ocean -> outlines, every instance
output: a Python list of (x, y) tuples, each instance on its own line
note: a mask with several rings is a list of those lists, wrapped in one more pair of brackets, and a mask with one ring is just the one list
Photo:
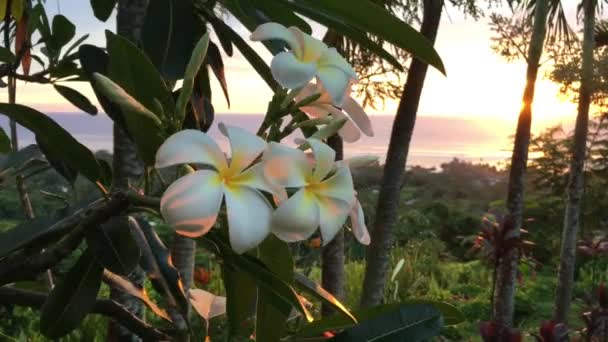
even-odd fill
[[(438, 167), (442, 164), (456, 158), (477, 163), (487, 163), (499, 166), (510, 157), (510, 143), (509, 132), (513, 132), (514, 127), (505, 127), (505, 123), (499, 121), (420, 116), (417, 121), (408, 159), (408, 166)], [(82, 143), (93, 150), (112, 150), (112, 121), (103, 113), (93, 116), (81, 113), (53, 113), (49, 115)], [(392, 127), (393, 115), (372, 115), (372, 119), (375, 136), (371, 137), (364, 136), (357, 142), (344, 145), (346, 157), (361, 155), (378, 155), (383, 164)], [(262, 115), (252, 114), (218, 114), (210, 134), (215, 137), (223, 148), (227, 148), (227, 140), (218, 132), (216, 123), (221, 122), (230, 125), (235, 125), (254, 132), (262, 121)], [(34, 143), (34, 135), (22, 127), (19, 131), (21, 147)], [(4, 117), (0, 117), (0, 125), (8, 132), (8, 120)], [(293, 141), (294, 137), (288, 137), (286, 142)]]

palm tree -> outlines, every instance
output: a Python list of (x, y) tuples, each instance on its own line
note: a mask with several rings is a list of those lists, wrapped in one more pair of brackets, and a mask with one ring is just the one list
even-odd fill
[[(379, 195), (374, 227), (371, 233), (371, 243), (366, 254), (366, 264), (361, 305), (367, 307), (374, 306), (380, 303), (383, 297), (389, 263), (389, 253), (393, 240), (393, 227), (395, 226), (400, 195), (401, 186), (411, 139), (416, 119), (417, 111), (428, 66), (427, 64), (417, 59), (413, 59), (410, 64), (405, 85), (394, 121), (384, 169), (384, 173)], [(423, 18), (420, 31), (431, 43), (435, 41), (444, 4), (444, 0), (423, 0)]]
[[(113, 130), (113, 144), (114, 148), (113, 155), (113, 188), (127, 190), (133, 181), (141, 178), (144, 169), (142, 161), (138, 158), (136, 148), (128, 136), (120, 127), (115, 124)], [(147, 7), (148, 0), (119, 0), (117, 14), (117, 33), (122, 36), (134, 42), (138, 42)], [(111, 290), (111, 298), (125, 307), (135, 315), (142, 317), (144, 308), (141, 302), (136, 298), (119, 290)], [(108, 341), (139, 341), (138, 337), (121, 326), (118, 322), (110, 321), (108, 328)], [(144, 280), (144, 272), (138, 267), (128, 278), (133, 282), (141, 286)], [(128, 229), (128, 221), (126, 216), (121, 216), (113, 220), (110, 224), (115, 224)]]
[[(519, 236), (522, 221), (522, 217), (525, 177), (531, 133), (532, 106), (533, 102), (536, 82), (547, 29), (547, 15), (549, 11), (549, 0), (535, 0), (534, 13), (532, 33), (527, 53), (527, 61), (526, 82), (522, 100), (523, 104), (519, 116), (517, 125), (509, 175), (507, 202), (507, 212), (514, 226), (515, 237)], [(513, 321), (514, 301), (519, 254), (517, 249), (512, 249), (501, 258), (497, 274), (496, 287), (494, 298), (493, 317), (494, 321), (504, 326), (511, 326)]]
[(594, 60), (593, 53), (595, 42), (594, 36), (595, 22), (595, 12), (597, 8), (597, 0), (583, 0), (582, 5), (584, 20), (582, 58), (582, 66), (581, 70), (578, 109), (574, 134), (574, 143), (572, 151), (572, 157), (569, 169), (569, 179), (566, 191), (567, 198), (561, 246), (557, 288), (556, 287), (554, 321), (566, 323), (567, 315), (569, 311), (574, 283), (574, 271), (576, 252), (576, 238), (580, 222), (581, 206), (584, 184), (584, 171), (587, 142), (590, 103), (593, 90), (593, 68)]

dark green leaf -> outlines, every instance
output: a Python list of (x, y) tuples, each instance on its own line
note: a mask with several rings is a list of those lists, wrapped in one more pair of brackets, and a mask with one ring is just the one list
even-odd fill
[[(110, 79), (121, 87), (131, 96), (145, 107), (151, 110), (157, 108), (156, 101), (160, 102), (166, 115), (173, 113), (175, 106), (172, 95), (155, 67), (145, 54), (128, 40), (109, 31), (106, 31), (109, 59), (108, 75)], [(164, 113), (154, 113), (159, 116)]]
[(14, 62), (16, 58), (15, 56), (10, 49), (4, 47), (0, 47), (0, 61), (6, 63), (12, 63)]
[(184, 78), (184, 74), (191, 55), (196, 44), (205, 32), (205, 27), (202, 21), (197, 17), (195, 8), (192, 0), (151, 0), (149, 3), (142, 32), (142, 40), (145, 51), (165, 79), (176, 80)]
[(76, 29), (73, 23), (68, 20), (65, 16), (59, 14), (55, 15), (52, 21), (52, 35), (53, 49), (58, 51), (70, 41), (72, 40), (75, 35), (75, 31)]
[(0, 233), (0, 258), (4, 257), (10, 253), (24, 247), (48, 233), (54, 221), (47, 217), (42, 217), (22, 223), (10, 229), (4, 231)]
[(147, 294), (144, 288), (138, 285), (133, 283), (127, 279), (111, 272), (105, 271), (104, 270), (103, 277), (112, 289), (116, 289), (123, 292), (128, 294), (138, 299), (154, 312), (157, 316), (166, 320), (171, 322), (171, 320), (167, 312), (163, 309), (162, 309), (153, 301), (150, 298)]
[(97, 108), (82, 94), (74, 89), (61, 85), (55, 84), (54, 87), (56, 91), (60, 94), (67, 100), (75, 106), (85, 112), (93, 115), (97, 114)]
[(228, 333), (230, 337), (241, 336), (249, 337), (253, 329), (253, 320), (255, 316), (257, 297), (257, 288), (256, 284), (251, 277), (240, 271), (231, 265), (222, 265), (222, 275), (226, 293), (227, 302), (226, 306), (228, 323)]
[[(279, 341), (286, 334), (287, 326), (287, 320), (291, 312), (291, 307), (287, 306), (287, 310), (277, 307), (275, 300), (275, 294), (261, 287), (259, 294), (257, 306), (256, 333), (256, 337), (261, 341)], [(293, 271), (294, 265), (288, 245), (271, 234), (258, 248), (259, 258), (266, 267), (281, 280), (288, 284), (293, 283)]]
[(68, 56), (85, 41), (89, 36), (89, 34), (85, 34), (72, 43), (68, 48), (65, 53), (64, 56)]
[(259, 55), (251, 48), (249, 44), (242, 39), (233, 29), (228, 26), (224, 24), (227, 32), (230, 37), (239, 50), (257, 72), (273, 91), (279, 88), (278, 84), (274, 79), (271, 72), (269, 67)]
[(318, 284), (312, 281), (302, 274), (296, 273), (294, 277), (295, 282), (300, 288), (316, 297), (321, 300), (331, 305), (335, 310), (346, 318), (350, 320), (355, 324), (358, 323), (356, 319), (346, 307), (337, 299), (330, 293), (323, 288)]
[(443, 320), (443, 324), (446, 326), (456, 325), (466, 321), (466, 317), (463, 312), (456, 307), (448, 303), (443, 302), (439, 301), (420, 299), (413, 299), (411, 300), (406, 300), (403, 304), (420, 304), (433, 306), (433, 307), (441, 312)]
[(330, 26), (336, 21), (340, 21), (351, 27), (355, 27), (363, 31), (377, 36), (411, 53), (421, 60), (426, 62), (445, 74), (445, 70), (442, 60), (431, 43), (421, 34), (406, 23), (389, 13), (385, 9), (369, 0), (360, 0), (345, 6), (341, 0), (326, 0), (322, 1), (306, 0), (285, 1), (281, 0), (272, 0), (275, 2), (287, 4), (296, 11), (320, 23)]
[(125, 119), (128, 131), (138, 149), (141, 159), (148, 165), (153, 165), (155, 161), (155, 156), (158, 149), (164, 141), (163, 133), (161, 127), (161, 122), (155, 114), (151, 112), (139, 102), (128, 94), (118, 85), (108, 78), (100, 74), (95, 74), (94, 79), (100, 93), (119, 107)]
[[(258, 9), (253, 6), (253, 2), (249, 0), (224, 0), (223, 4), (232, 14), (236, 18), (250, 31), (252, 32), (260, 25), (271, 21), (271, 19)], [(284, 51), (284, 44), (276, 40), (267, 40), (262, 42), (265, 47), (273, 54), (277, 54), (280, 52)]]
[(81, 45), (78, 50), (80, 63), (85, 75), (90, 82), (93, 90), (101, 106), (106, 114), (119, 126), (127, 133), (126, 123), (119, 106), (117, 106), (100, 93), (99, 88), (93, 80), (93, 74), (97, 73), (108, 76), (109, 57), (103, 49), (90, 45)]
[(156, 291), (165, 294), (170, 305), (179, 308), (182, 313), (186, 313), (190, 305), (186, 297), (183, 289), (179, 272), (172, 263), (169, 250), (164, 245), (154, 230), (147, 221), (139, 218), (137, 219), (130, 219), (130, 224), (136, 224), (143, 233), (150, 251), (154, 258), (153, 260), (147, 260), (143, 257), (141, 265), (151, 281)]
[(94, 14), (96, 18), (102, 21), (107, 21), (111, 14), (115, 6), (116, 6), (117, 0), (91, 0), (91, 5), (93, 9)]
[(11, 143), (10, 139), (3, 129), (0, 126), (0, 154), (5, 154), (9, 153), (12, 149), (11, 147)]
[(98, 158), (97, 160), (100, 167), (100, 181), (103, 185), (107, 187), (111, 186), (112, 180), (112, 168), (108, 161), (101, 159)]
[(438, 335), (443, 326), (441, 314), (434, 306), (419, 304), (407, 304), (400, 307), (396, 310), (362, 321), (357, 325), (342, 332), (330, 340), (332, 341), (339, 342), (341, 341), (355, 342), (406, 341), (420, 341), (427, 340)]
[(230, 106), (230, 101), (227, 84), (225, 76), (225, 72), (224, 65), (221, 54), (218, 47), (214, 43), (210, 43), (209, 48), (207, 54), (207, 62), (210, 67), (214, 73), (216, 78), (220, 84), (229, 108)]
[(264, 12), (264, 13), (271, 21), (280, 23), (287, 27), (294, 26), (298, 27), (304, 32), (308, 34), (312, 34), (312, 30), (309, 24), (293, 12), (289, 7), (284, 4), (278, 3), (273, 3), (269, 1), (262, 1), (242, 0), (240, 2), (249, 1), (253, 7), (255, 7)]
[(128, 225), (121, 225), (116, 222), (112, 222), (109, 224), (105, 224), (95, 228), (87, 230), (86, 240), (88, 246), (95, 254), (99, 263), (112, 272), (121, 275), (129, 275), (138, 264), (141, 253), (129, 229)]
[(41, 310), (40, 323), (40, 330), (46, 337), (53, 338), (60, 338), (79, 326), (82, 321), (95, 305), (97, 294), (100, 290), (103, 269), (95, 260), (93, 255), (90, 251), (86, 251), (70, 270), (58, 283), (50, 293)]
[(175, 112), (180, 123), (183, 123), (186, 112), (186, 107), (191, 98), (194, 86), (195, 79), (205, 58), (209, 44), (209, 39), (208, 34), (205, 34), (197, 44), (193, 52), (187, 67), (182, 86), (176, 104), (176, 108)]
[(61, 155), (57, 155), (57, 150), (52, 148), (42, 139), (40, 139), (36, 135), (36, 141), (41, 151), (44, 155), (49, 163), (60, 175), (64, 177), (69, 184), (73, 185), (77, 179), (78, 173), (75, 169), (71, 167), (63, 160)]
[(213, 29), (217, 36), (224, 51), (229, 57), (233, 57), (233, 45), (229, 35), (226, 31), (224, 25), (218, 25), (217, 21), (211, 21), (211, 26), (212, 24)]
[(76, 170), (92, 182), (96, 182), (100, 175), (99, 167), (93, 154), (90, 150), (80, 143), (69, 133), (49, 117), (31, 108), (16, 104), (12, 104), (0, 103), (0, 112), (8, 116), (20, 124), (36, 134), (39, 140), (44, 142), (54, 153), (54, 155), (61, 156), (65, 163)]
[(60, 79), (77, 75), (80, 71), (77, 64), (74, 61), (63, 60), (56, 65), (50, 68), (50, 74), (52, 78)]

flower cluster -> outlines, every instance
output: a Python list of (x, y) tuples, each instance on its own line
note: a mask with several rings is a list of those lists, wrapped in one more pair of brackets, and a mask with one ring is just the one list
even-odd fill
[[(289, 243), (310, 238), (319, 227), (324, 245), (332, 240), (350, 216), (353, 234), (362, 243), (367, 244), (371, 241), (365, 225), (362, 208), (356, 197), (348, 162), (335, 161), (335, 151), (318, 139), (310, 138), (300, 143), (300, 148), (292, 148), (274, 142), (268, 143), (263, 139), (240, 128), (219, 124), (220, 131), (229, 139), (231, 156), (227, 157), (209, 135), (195, 130), (184, 130), (173, 135), (159, 148), (156, 158), (156, 168), (187, 164), (195, 167), (194, 171), (180, 178), (168, 187), (161, 200), (161, 212), (164, 218), (179, 234), (190, 237), (199, 237), (208, 232), (215, 224), (224, 204), (231, 246), (239, 254), (258, 246), (270, 233)], [(373, 136), (371, 123), (363, 109), (350, 95), (352, 84), (358, 80), (354, 70), (338, 52), (294, 27), (287, 28), (277, 23), (265, 23), (252, 32), (252, 40), (278, 39), (286, 42), (290, 50), (276, 54), (271, 63), (272, 74), (279, 84), (295, 91), (296, 102), (320, 93), (317, 99), (298, 109), (314, 118), (329, 116), (348, 119), (339, 132), (347, 142), (357, 141), (362, 133)], [(317, 83), (309, 83), (315, 77)]]
[(335, 152), (327, 145), (316, 139), (308, 139), (305, 144), (311, 147), (314, 157), (312, 162), (303, 151), (276, 143), (268, 144), (259, 137), (239, 128), (220, 124), (220, 131), (230, 140), (231, 158), (227, 158), (212, 138), (205, 133), (193, 130), (185, 130), (171, 136), (158, 150), (155, 167), (160, 168), (181, 164), (199, 165), (198, 170), (180, 178), (168, 187), (161, 200), (161, 213), (166, 220), (179, 234), (190, 237), (198, 237), (208, 232), (215, 224), (223, 201), (226, 207), (229, 229), (229, 239), (233, 249), (239, 254), (256, 247), (271, 233), (285, 241), (292, 242), (308, 239), (319, 226), (324, 243), (331, 241), (350, 214), (354, 236), (363, 243), (370, 243), (360, 204), (356, 198), (351, 174), (346, 162), (334, 162)]

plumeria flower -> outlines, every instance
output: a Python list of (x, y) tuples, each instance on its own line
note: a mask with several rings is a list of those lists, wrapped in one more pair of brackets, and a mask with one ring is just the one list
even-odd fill
[(214, 140), (208, 135), (196, 130), (183, 130), (169, 137), (158, 150), (156, 158), (156, 167), (161, 168), (181, 164), (198, 164), (207, 167), (178, 179), (166, 190), (161, 200), (161, 212), (166, 221), (180, 234), (189, 237), (198, 237), (208, 232), (215, 224), (222, 201), (225, 200), (229, 229), (229, 237), (232, 248), (238, 253), (242, 253), (256, 246), (264, 240), (269, 233), (271, 216), (273, 207), (260, 191), (272, 192), (272, 186), (267, 183), (262, 172), (261, 164), (252, 164), (266, 148), (266, 141), (242, 129), (219, 124), (220, 131), (229, 139), (232, 159), (228, 160)]
[(287, 28), (277, 23), (271, 22), (259, 25), (250, 37), (252, 41), (277, 40), (283, 40), (289, 47), (291, 51), (278, 53), (271, 61), (271, 72), (278, 83), (282, 86), (289, 89), (297, 89), (303, 87), (316, 77), (318, 82), (322, 83), (334, 104), (340, 107), (350, 92), (351, 84), (357, 81), (357, 75), (352, 67), (334, 48), (330, 48), (322, 42), (306, 34), (296, 27)]
[(300, 107), (300, 110), (313, 118), (320, 118), (325, 117), (329, 114), (337, 118), (346, 118), (347, 120), (344, 125), (339, 131), (339, 135), (347, 142), (356, 142), (360, 137), (362, 132), (369, 137), (374, 135), (371, 122), (364, 110), (352, 97), (347, 96), (342, 105), (342, 109), (335, 107), (332, 102), (330, 95), (324, 88), (317, 84), (309, 83), (300, 91), (296, 97), (296, 101), (300, 101), (315, 94), (321, 95), (317, 100), (305, 106)]
[(314, 154), (314, 165), (308, 161), (306, 154), (301, 150), (288, 147), (275, 143), (270, 143), (268, 149), (264, 155), (264, 173), (268, 179), (278, 183), (288, 189), (297, 189), (291, 197), (279, 198), (279, 204), (272, 216), (271, 232), (279, 238), (287, 242), (293, 242), (308, 239), (319, 226), (324, 245), (330, 242), (341, 228), (350, 214), (352, 218), (354, 235), (361, 243), (369, 243), (369, 235), (365, 226), (362, 211), (355, 196), (351, 173), (346, 163), (340, 162), (335, 162), (335, 151), (317, 139), (306, 139)]

